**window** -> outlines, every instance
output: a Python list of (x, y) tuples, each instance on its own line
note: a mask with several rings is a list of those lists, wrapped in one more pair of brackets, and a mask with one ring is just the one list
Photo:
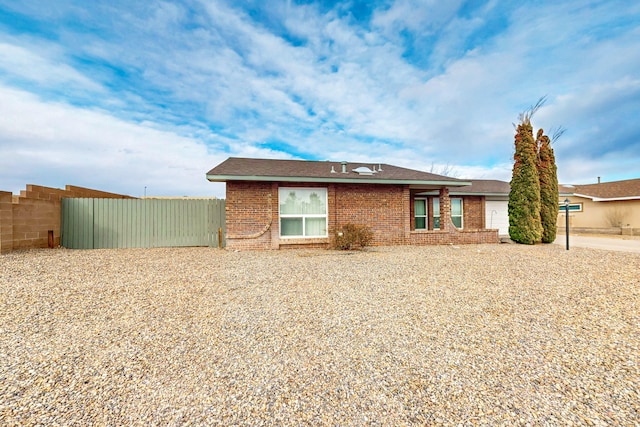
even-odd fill
[(433, 198), (433, 229), (435, 230), (439, 230), (440, 228), (440, 202), (439, 198)]
[[(569, 212), (580, 212), (583, 210), (582, 207), (582, 203), (570, 203), (569, 206)], [(560, 203), (559, 208), (559, 213), (566, 213), (566, 209), (563, 203)]]
[(327, 190), (324, 188), (279, 188), (279, 201), (280, 237), (327, 237)]
[(415, 229), (427, 229), (427, 222), (426, 199), (415, 199), (414, 202)]
[(461, 198), (451, 198), (451, 217), (452, 221), (456, 228), (463, 228), (463, 204)]
[[(458, 228), (463, 228), (463, 204), (461, 198), (450, 198), (451, 206), (451, 219), (454, 225)], [(439, 198), (433, 198), (433, 218), (434, 230), (440, 230), (440, 202)]]

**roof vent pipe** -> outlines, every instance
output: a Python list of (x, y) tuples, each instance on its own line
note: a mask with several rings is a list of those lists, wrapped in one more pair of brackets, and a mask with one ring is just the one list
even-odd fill
[(342, 163), (341, 161), (342, 169), (342, 173), (347, 173), (347, 163), (348, 162), (344, 161)]
[(601, 178), (599, 175), (597, 178), (598, 184), (602, 183), (601, 182)]

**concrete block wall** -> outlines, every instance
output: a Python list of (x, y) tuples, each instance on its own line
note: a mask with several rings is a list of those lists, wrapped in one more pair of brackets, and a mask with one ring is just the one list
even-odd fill
[(0, 254), (7, 253), (13, 250), (13, 196), (11, 192), (0, 191)]
[(53, 188), (29, 184), (25, 190), (21, 191), (18, 197), (9, 192), (0, 192), (0, 253), (6, 253), (15, 250), (19, 250), (49, 247), (51, 245), (55, 247), (60, 244), (61, 199), (74, 197), (93, 198), (132, 198), (128, 196), (75, 186), (67, 186), (63, 189)]

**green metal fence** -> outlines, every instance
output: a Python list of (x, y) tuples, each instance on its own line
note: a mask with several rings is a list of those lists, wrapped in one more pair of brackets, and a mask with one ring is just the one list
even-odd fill
[(225, 221), (225, 200), (213, 199), (116, 199), (94, 198), (62, 198), (61, 227), (61, 246), (71, 249), (174, 247), (187, 246), (201, 246), (222, 247), (224, 243)]

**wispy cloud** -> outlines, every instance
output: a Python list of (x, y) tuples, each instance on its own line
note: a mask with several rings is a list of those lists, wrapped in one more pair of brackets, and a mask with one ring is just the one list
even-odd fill
[(595, 175), (619, 179), (638, 175), (637, 167), (623, 165), (640, 161), (640, 123), (635, 119), (640, 111), (637, 65), (640, 61), (640, 6), (616, 1), (525, 2), (511, 5), (495, 1), (469, 3), (401, 0), (363, 5), (357, 2), (323, 3), (281, 1), (243, 4), (210, 0), (132, 3), (119, 1), (80, 3), (72, 1), (0, 4), (0, 14), (12, 18), (0, 23), (0, 108), (8, 115), (0, 120), (0, 150), (21, 158), (24, 172), (0, 172), (1, 183), (27, 181), (56, 178), (72, 184), (87, 176), (105, 190), (137, 191), (141, 182), (158, 182), (162, 193), (200, 194), (207, 189), (222, 190), (201, 180), (207, 170), (228, 156), (323, 159), (384, 162), (426, 170), (435, 165), (451, 164), (465, 176), (509, 179), (513, 152), (513, 126), (519, 113), (545, 94), (549, 100), (534, 118), (534, 125), (548, 130), (559, 125), (568, 130), (555, 146), (561, 181), (584, 181)]
[(179, 136), (174, 133), (120, 120), (103, 111), (80, 108), (61, 103), (45, 102), (25, 92), (0, 86), (0, 133), (3, 137), (0, 143), (0, 165), (2, 183), (12, 188), (22, 188), (27, 183), (48, 183), (59, 187), (69, 184), (108, 189), (136, 195), (142, 194), (142, 189), (146, 186), (157, 194), (180, 194), (188, 187), (188, 194), (208, 195), (221, 190), (206, 181), (204, 173), (215, 163), (224, 160), (224, 155), (209, 152), (205, 143), (198, 139)]

